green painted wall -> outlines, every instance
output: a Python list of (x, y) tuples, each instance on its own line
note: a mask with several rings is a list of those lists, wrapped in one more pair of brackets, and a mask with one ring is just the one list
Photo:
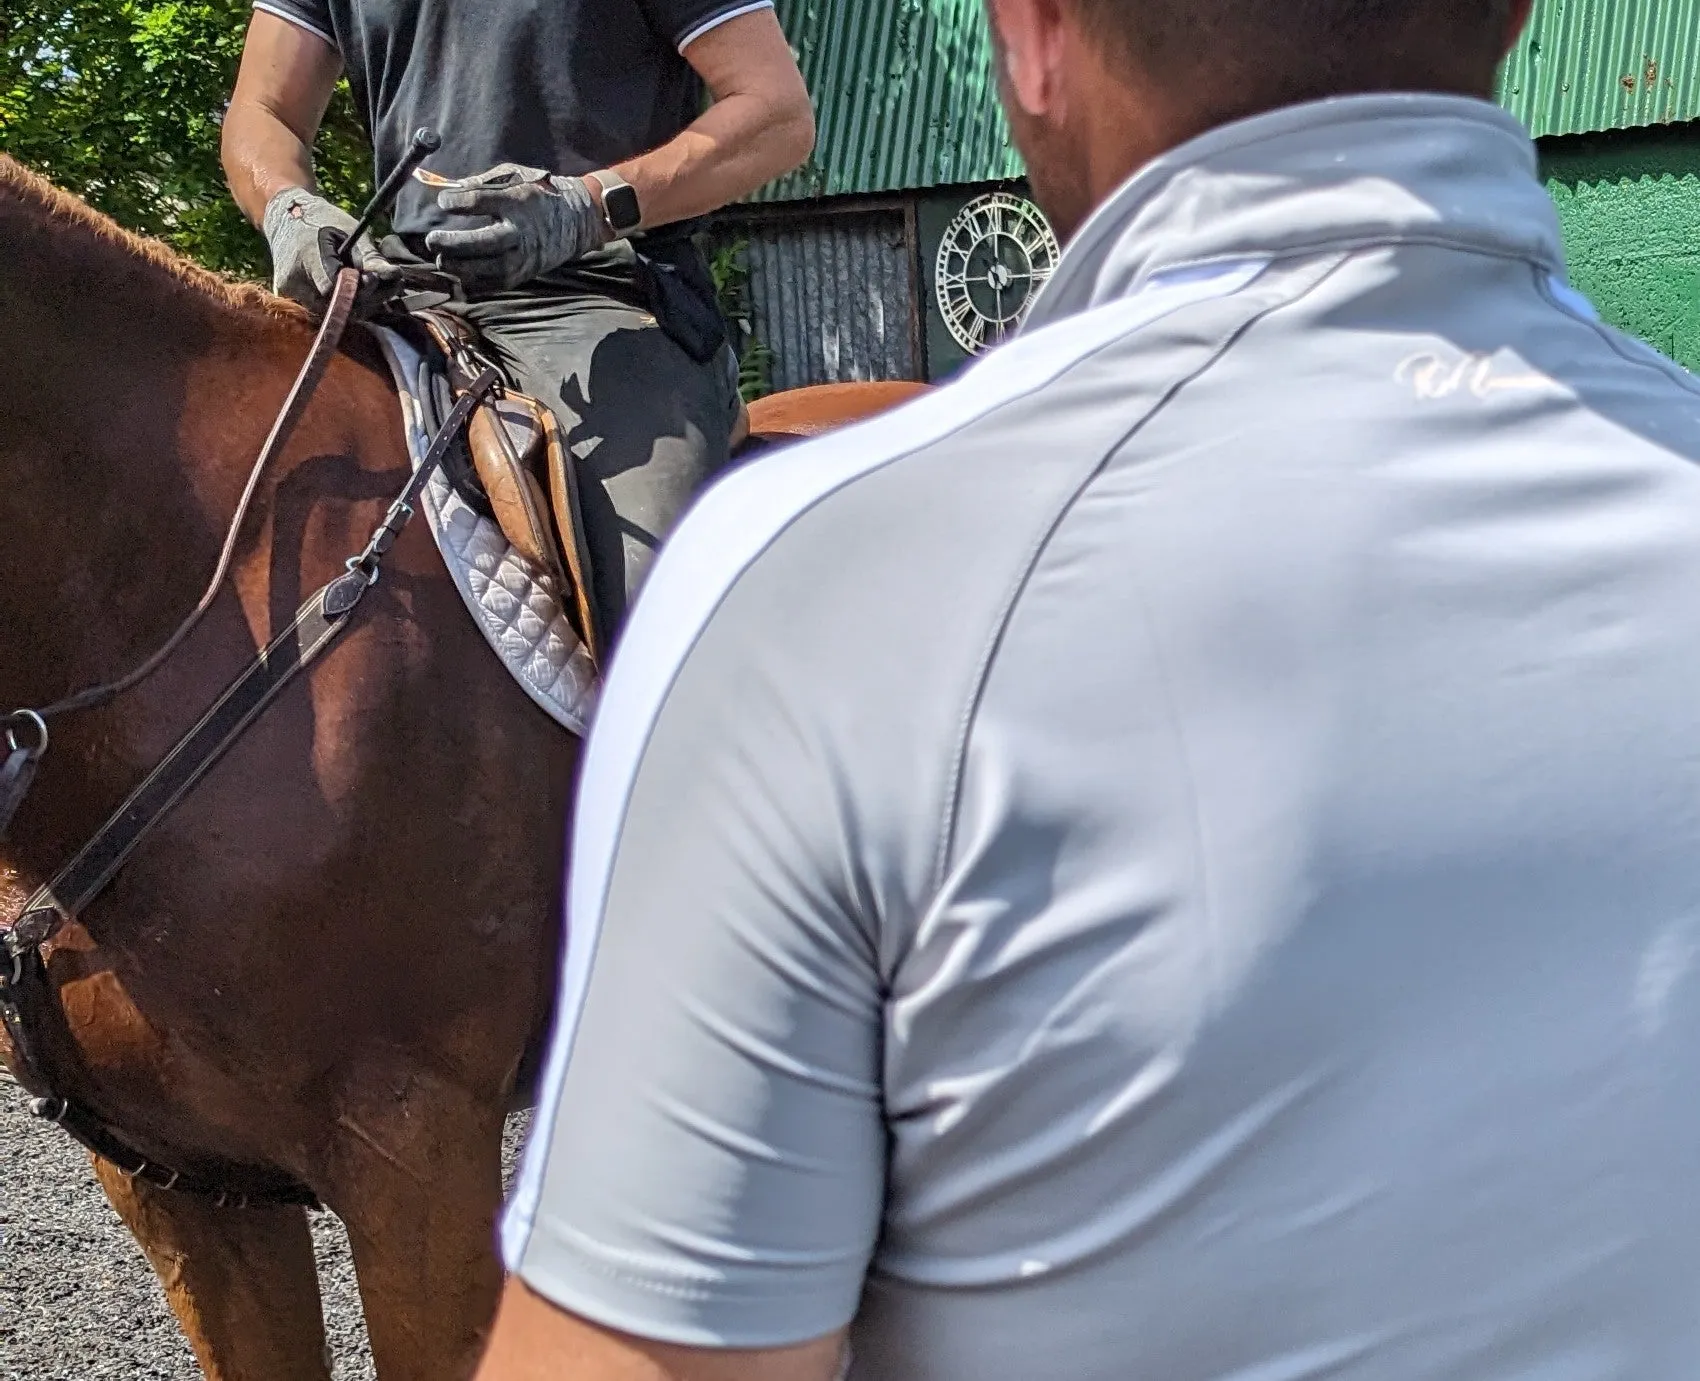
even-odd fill
[(1562, 220), (1572, 283), (1592, 300), (1609, 321), (1642, 338), (1691, 369), (1700, 372), (1700, 124), (1541, 141), (1543, 169)]

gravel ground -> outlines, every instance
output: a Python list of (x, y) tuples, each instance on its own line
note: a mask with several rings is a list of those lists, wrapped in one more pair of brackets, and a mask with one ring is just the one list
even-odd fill
[[(150, 1267), (104, 1198), (82, 1151), (60, 1132), (28, 1116), (20, 1091), (0, 1072), (0, 1381), (90, 1381), (121, 1377), (138, 1381), (197, 1381), (202, 1375), (172, 1318)], [(312, 1215), (329, 1338), (336, 1357), (336, 1381), (369, 1381), (373, 1374), (345, 1233), (333, 1214)], [(506, 1161), (510, 1167), (524, 1132), (524, 1118), (510, 1119)]]

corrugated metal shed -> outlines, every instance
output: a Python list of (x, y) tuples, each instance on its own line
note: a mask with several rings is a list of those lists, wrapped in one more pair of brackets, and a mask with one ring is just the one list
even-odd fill
[[(1022, 174), (997, 102), (982, 0), (777, 0), (779, 14), (818, 104), (819, 142), (810, 166), (763, 192), (761, 200), (788, 200), (846, 194), (886, 192), (1015, 178)], [(1534, 21), (1506, 67), (1501, 100), (1539, 135), (1579, 133), (1700, 118), (1700, 0), (1538, 0)]]
[(738, 233), (745, 242), (755, 337), (774, 352), (771, 386), (779, 390), (829, 382), (919, 378), (921, 374), (919, 304), (913, 244), (904, 211), (890, 210), (832, 216), (778, 219)]
[(1700, 118), (1700, 0), (1540, 0), (1530, 27), (1509, 60), (1502, 78), (1501, 100), (1540, 136), (1622, 129)]
[(769, 190), (767, 200), (898, 190), (1019, 177), (1022, 171), (998, 104), (982, 0), (777, 0), (780, 17), (817, 104), (818, 144), (811, 164)]

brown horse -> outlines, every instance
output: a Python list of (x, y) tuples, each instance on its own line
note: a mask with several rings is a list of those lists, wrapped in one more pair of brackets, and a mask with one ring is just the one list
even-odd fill
[[(578, 747), (514, 686), (469, 621), (421, 522), (397, 546), (355, 629), (269, 712), (51, 949), (48, 969), (71, 1039), (54, 1054), (71, 1088), (150, 1158), (169, 1165), (232, 1162), (286, 1172), (347, 1223), (378, 1371), (385, 1377), (449, 1378), (470, 1372), (501, 1283), (491, 1232), (500, 1197), (499, 1135), (523, 1056), (546, 1026), (556, 957), (565, 822)], [(0, 156), (0, 710), (41, 703), (126, 669), (161, 641), (200, 594), (248, 467), (311, 341), (308, 318), (266, 293), (220, 280), (129, 234)], [(171, 663), (111, 708), (59, 721), (38, 784), (0, 850), (0, 922), (7, 922), (295, 610), (360, 547), (407, 471), (398, 409), (383, 365), (355, 332), (262, 490), (227, 591)], [(306, 1219), (299, 1208), (233, 1209), (133, 1182), (97, 1161), (105, 1191), (148, 1255), (209, 1378), (326, 1379), (325, 1336)], [(832, 421), (856, 414), (836, 396)]]

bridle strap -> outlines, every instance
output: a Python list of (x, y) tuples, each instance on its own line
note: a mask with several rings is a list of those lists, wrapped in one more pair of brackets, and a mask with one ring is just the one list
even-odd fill
[(420, 493), (475, 410), (499, 383), (501, 377), (493, 367), (485, 371), (455, 405), (431, 445), (362, 552), (347, 559), (345, 573), (322, 587), (300, 608), (291, 624), (264, 649), (57, 875), (29, 899), (20, 918), (10, 927), (0, 927), (0, 965), (48, 942), (103, 891), (137, 847), (185, 797), (277, 696), (335, 642), (368, 590), (377, 583), (383, 559), (412, 515)]
[(298, 612), (290, 626), (268, 645), (50, 883), (31, 898), (16, 924), (0, 931), (0, 963), (42, 945), (107, 886), (149, 832), (170, 813), (287, 685), (319, 656), (337, 636), (367, 585), (362, 576), (350, 573), (317, 592)]
[[(121, 678), (77, 692), (35, 712), (43, 720), (107, 705), (155, 674), (199, 624), (216, 599), (230, 571), (239, 538), (262, 477), (291, 438), (326, 371), (351, 318), (360, 283), (360, 271), (345, 267), (338, 272), (329, 305), (312, 347), (256, 459), (228, 529), (215, 571), (197, 605), (163, 644), (143, 662)], [(0, 819), (0, 834), (5, 822)]]
[[(159, 1188), (199, 1196), (225, 1207), (318, 1206), (317, 1196), (285, 1173), (268, 1167), (204, 1161), (185, 1168), (150, 1161), (94, 1110), (73, 1100), (50, 1094), (29, 1099), (30, 1113), (57, 1126), (75, 1141), (119, 1170), (124, 1176)], [(32, 951), (9, 966), (0, 964), (0, 1018), (9, 1035), (27, 1087), (51, 1064), (41, 1017), (57, 1011), (50, 980), (40, 953)]]

